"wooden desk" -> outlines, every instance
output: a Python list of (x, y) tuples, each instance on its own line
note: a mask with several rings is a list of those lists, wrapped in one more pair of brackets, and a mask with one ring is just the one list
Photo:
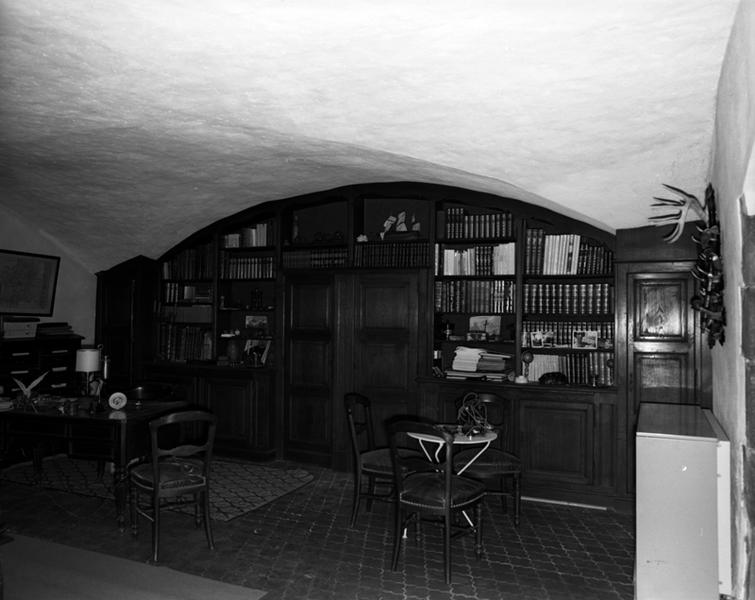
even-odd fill
[[(127, 499), (127, 468), (131, 461), (149, 454), (150, 444), (148, 422), (166, 413), (189, 405), (182, 401), (153, 401), (142, 403), (139, 408), (129, 403), (122, 411), (105, 410), (101, 412), (89, 413), (89, 399), (79, 399), (79, 408), (72, 414), (64, 414), (61, 407), (53, 402), (35, 411), (14, 409), (0, 412), (0, 451), (6, 453), (14, 441), (31, 442), (38, 447), (44, 442), (63, 444), (68, 455), (75, 458), (83, 458), (113, 463), (113, 479), (118, 525), (122, 531), (125, 527), (125, 510)], [(35, 457), (35, 468), (40, 468), (41, 454)]]

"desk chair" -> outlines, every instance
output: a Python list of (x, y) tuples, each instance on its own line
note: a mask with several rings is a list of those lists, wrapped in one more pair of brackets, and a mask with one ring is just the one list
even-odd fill
[(195, 525), (203, 521), (208, 547), (214, 550), (214, 544), (209, 513), (210, 475), (210, 466), (216, 429), (216, 417), (205, 410), (188, 410), (171, 413), (150, 422), (151, 457), (150, 461), (132, 466), (129, 476), (131, 495), (131, 520), (133, 536), (138, 535), (138, 516), (143, 516), (152, 522), (152, 538), (153, 562), (159, 562), (160, 513), (162, 508), (176, 505), (193, 504)]
[[(483, 483), (453, 473), (453, 434), (435, 424), (413, 421), (399, 421), (388, 426), (396, 492), (392, 569), (396, 570), (398, 562), (403, 534), (410, 523), (418, 524), (420, 520), (433, 520), (441, 522), (443, 530), (444, 569), (446, 585), (451, 583), (451, 539), (466, 533), (475, 533), (475, 555), (480, 558), (482, 550), (482, 518), (481, 505), (486, 490)], [(425, 468), (419, 471), (417, 461), (402, 454), (398, 445), (400, 439), (413, 433), (434, 438), (433, 442), (443, 445), (438, 455), (441, 460), (437, 465), (424, 461)], [(468, 510), (474, 510), (474, 520), (469, 518)], [(454, 517), (459, 517), (460, 525), (454, 525)]]
[[(486, 494), (501, 497), (504, 513), (507, 509), (507, 498), (512, 497), (514, 506), (514, 523), (518, 526), (520, 522), (521, 494), (521, 461), (518, 456), (506, 450), (506, 431), (504, 415), (507, 407), (505, 400), (494, 393), (482, 392), (469, 392), (463, 396), (457, 404), (457, 408), (461, 411), (466, 404), (474, 407), (478, 413), (481, 413), (487, 424), (498, 432), (499, 447), (490, 447), (471, 464), (464, 472), (464, 476), (486, 483)], [(476, 451), (464, 450), (454, 456), (454, 464), (457, 469), (467, 464)], [(501, 415), (500, 419), (489, 419), (490, 413), (497, 413)], [(510, 480), (511, 490), (506, 487)]]

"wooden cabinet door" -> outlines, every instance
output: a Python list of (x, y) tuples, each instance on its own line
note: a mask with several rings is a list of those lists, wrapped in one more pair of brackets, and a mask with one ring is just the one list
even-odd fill
[(696, 282), (690, 273), (693, 263), (686, 261), (653, 263), (630, 263), (618, 265), (617, 302), (620, 306), (617, 336), (617, 373), (619, 389), (626, 389), (627, 483), (629, 492), (634, 490), (634, 438), (640, 402), (654, 402), (705, 405), (709, 403), (707, 378), (696, 315), (689, 302), (695, 293)]
[(209, 376), (201, 379), (202, 392), (201, 397), (201, 403), (211, 410), (217, 419), (217, 425), (215, 446), (219, 450), (226, 448), (247, 448), (252, 444), (251, 419), (251, 412), (255, 394), (253, 380)]
[(103, 353), (110, 358), (109, 384), (115, 389), (126, 389), (142, 383), (144, 377), (143, 366), (152, 356), (152, 316), (154, 300), (156, 296), (157, 262), (142, 256), (138, 256), (108, 270), (98, 273), (96, 328), (96, 342), (103, 345)]
[(330, 466), (332, 454), (333, 346), (336, 337), (334, 316), (335, 310), (335, 290), (333, 278), (327, 274), (302, 276), (289, 276), (285, 288), (286, 309), (285, 318), (285, 365), (283, 399), (284, 404), (283, 451), (285, 458), (302, 460)]
[[(389, 417), (414, 411), (417, 403), (418, 349), (425, 336), (421, 332), (419, 308), (425, 296), (423, 286), (424, 278), (417, 270), (386, 273), (360, 273), (351, 277), (351, 286), (344, 286), (344, 292), (353, 294), (352, 298), (344, 298), (339, 313), (347, 324), (342, 337), (348, 341), (339, 347), (338, 363), (348, 369), (339, 380), (338, 398), (348, 391), (356, 391), (371, 398), (377, 444), (388, 444), (383, 423)], [(339, 451), (347, 450), (347, 441), (342, 407), (339, 403), (339, 418), (336, 426), (339, 431)]]

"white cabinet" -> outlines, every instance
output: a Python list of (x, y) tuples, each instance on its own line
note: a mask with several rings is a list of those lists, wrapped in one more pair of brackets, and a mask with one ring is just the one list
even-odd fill
[(730, 593), (731, 583), (730, 569), (729, 442), (711, 412), (694, 405), (643, 403), (640, 407), (636, 437), (637, 488), (636, 493), (636, 574), (635, 597), (639, 600), (718, 600), (720, 593)]

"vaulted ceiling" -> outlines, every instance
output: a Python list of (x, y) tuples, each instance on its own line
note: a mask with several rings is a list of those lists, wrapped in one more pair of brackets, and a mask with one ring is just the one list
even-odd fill
[(355, 183), (410, 180), (454, 185), (538, 203), (590, 222), (605, 230), (646, 225), (653, 195), (663, 194), (662, 182), (702, 195), (707, 179), (718, 78), (738, 0), (571, 0), (431, 0), (107, 0), (0, 0), (0, 209), (32, 223), (65, 245), (95, 272), (138, 254), (155, 257), (189, 234), (219, 218), (258, 203)]

